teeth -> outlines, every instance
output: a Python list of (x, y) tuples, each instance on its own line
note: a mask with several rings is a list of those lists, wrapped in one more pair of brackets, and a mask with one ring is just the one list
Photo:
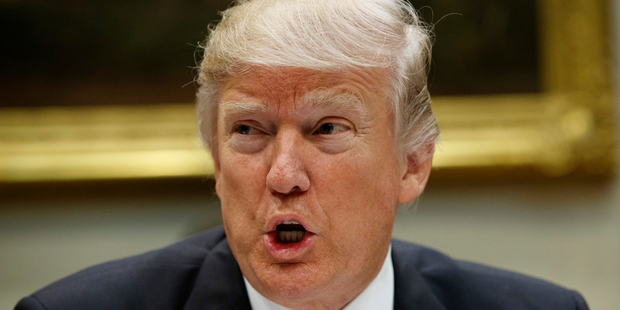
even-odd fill
[(278, 225), (277, 226), (277, 237), (279, 242), (284, 243), (294, 243), (302, 241), (305, 235), (305, 229), (302, 225), (295, 221), (285, 221)]
[(303, 238), (305, 234), (305, 231), (278, 231), (278, 237), (280, 242), (285, 243), (293, 243), (300, 242)]

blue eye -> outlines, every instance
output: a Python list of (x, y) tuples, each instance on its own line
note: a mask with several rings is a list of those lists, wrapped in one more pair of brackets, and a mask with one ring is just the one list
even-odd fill
[(240, 134), (242, 134), (246, 135), (251, 134), (251, 132), (252, 128), (250, 126), (246, 125), (239, 125), (236, 131)]
[(324, 123), (319, 127), (318, 132), (321, 134), (332, 134), (334, 131), (334, 124), (332, 123)]

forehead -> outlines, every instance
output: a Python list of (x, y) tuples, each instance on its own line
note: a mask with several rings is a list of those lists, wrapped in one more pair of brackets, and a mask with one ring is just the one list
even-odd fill
[(386, 96), (386, 77), (382, 71), (375, 69), (363, 69), (323, 72), (314, 70), (297, 68), (273, 69), (256, 68), (241, 75), (230, 77), (223, 84), (220, 92), (222, 96), (220, 105), (225, 111), (228, 104), (251, 103), (266, 106), (291, 101), (298, 107), (310, 104), (315, 105), (356, 105), (360, 108), (371, 109), (373, 104), (384, 104)]

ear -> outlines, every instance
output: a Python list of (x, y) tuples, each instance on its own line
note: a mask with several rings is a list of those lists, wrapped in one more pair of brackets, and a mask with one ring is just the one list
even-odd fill
[(415, 199), (423, 192), (429, 177), (432, 166), (432, 156), (422, 162), (418, 162), (415, 157), (415, 154), (412, 154), (407, 157), (407, 168), (401, 180), (400, 189), (398, 200), (400, 204), (407, 204)]

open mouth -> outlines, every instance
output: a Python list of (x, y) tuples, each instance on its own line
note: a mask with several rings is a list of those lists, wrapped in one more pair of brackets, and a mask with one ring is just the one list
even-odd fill
[(302, 225), (297, 222), (294, 221), (284, 222), (276, 226), (277, 236), (277, 242), (288, 244), (289, 243), (296, 243), (302, 241), (305, 235), (306, 231)]
[(266, 249), (276, 261), (289, 263), (303, 260), (304, 255), (309, 252), (317, 238), (316, 234), (312, 229), (308, 230), (301, 222), (295, 221), (289, 217), (289, 218), (283, 221), (279, 219), (274, 219), (269, 231), (264, 234), (264, 238)]

